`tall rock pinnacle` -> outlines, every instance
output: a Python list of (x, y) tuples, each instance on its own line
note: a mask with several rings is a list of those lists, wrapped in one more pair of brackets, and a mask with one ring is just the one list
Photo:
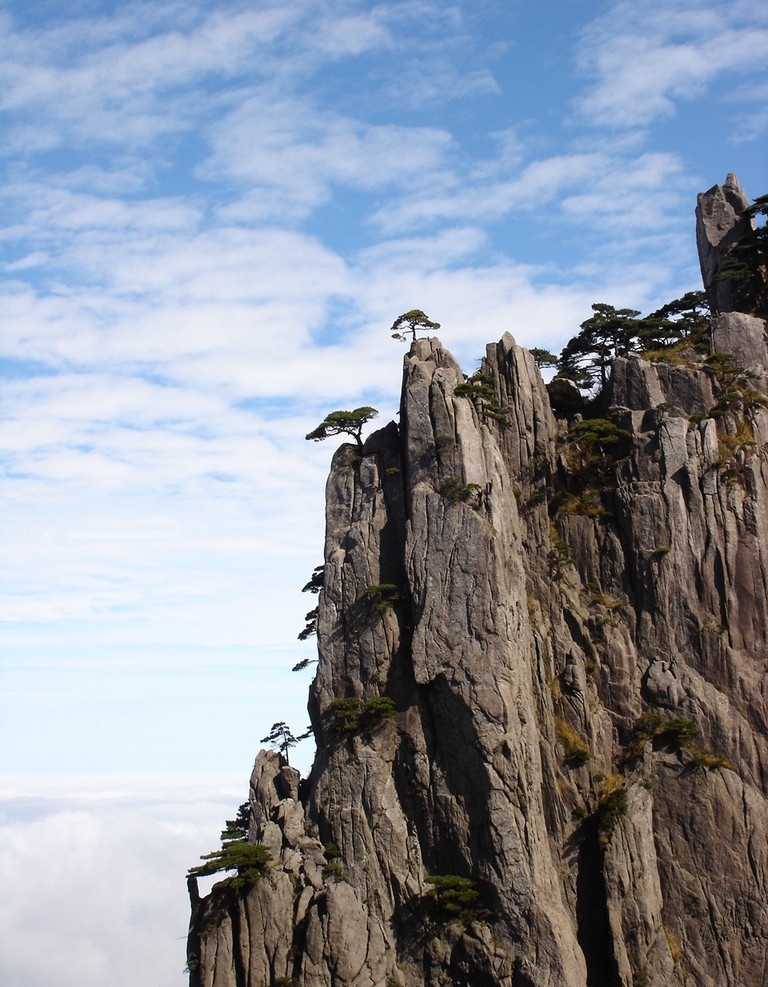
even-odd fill
[(720, 313), (732, 311), (734, 307), (730, 285), (726, 281), (717, 281), (717, 276), (734, 245), (752, 226), (752, 222), (740, 214), (750, 205), (749, 200), (734, 174), (729, 173), (723, 186), (717, 185), (698, 195), (696, 213), (696, 238), (703, 283), (713, 310)]
[[(316, 761), (306, 782), (275, 752), (259, 752), (250, 782), (250, 842), (265, 846), (272, 858), (258, 879), (222, 882), (194, 905), (188, 946), (191, 987), (669, 987), (753, 987), (768, 981), (768, 375), (754, 353), (749, 387), (736, 402), (730, 381), (698, 354), (674, 363), (648, 363), (638, 355), (617, 359), (601, 418), (558, 422), (532, 356), (508, 335), (487, 348), (481, 371), (468, 380), (438, 339), (415, 340), (405, 360), (400, 420), (372, 435), (361, 450), (343, 444), (333, 458), (327, 489), (323, 587), (319, 598), (317, 671), (308, 702), (317, 742)], [(698, 203), (707, 230), (715, 210), (708, 192)], [(721, 199), (733, 212), (739, 191), (726, 182)]]

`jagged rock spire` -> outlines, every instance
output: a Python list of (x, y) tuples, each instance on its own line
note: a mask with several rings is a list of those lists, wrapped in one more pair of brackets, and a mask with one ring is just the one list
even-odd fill
[(734, 309), (731, 288), (727, 281), (718, 281), (717, 276), (730, 252), (739, 239), (752, 228), (752, 220), (741, 215), (750, 203), (735, 174), (729, 173), (723, 185), (716, 185), (698, 196), (696, 212), (696, 238), (703, 283), (714, 313), (730, 312)]

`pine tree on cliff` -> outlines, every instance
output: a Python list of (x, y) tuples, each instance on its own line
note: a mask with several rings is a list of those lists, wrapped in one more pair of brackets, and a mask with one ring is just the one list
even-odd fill
[(428, 332), (440, 329), (440, 324), (429, 319), (422, 310), (415, 309), (402, 314), (394, 322), (390, 330), (392, 337), (401, 341), (407, 339), (407, 334), (411, 333), (411, 340), (415, 341), (417, 331)]
[(753, 226), (738, 242), (734, 247), (717, 276), (717, 280), (729, 281), (737, 310), (747, 312), (764, 319), (768, 319), (768, 225), (764, 222), (768, 214), (768, 194), (758, 198), (741, 214), (754, 222), (759, 216), (764, 220), (761, 224)]
[(592, 387), (598, 382), (602, 388), (607, 382), (609, 369), (615, 357), (625, 355), (632, 349), (637, 339), (639, 310), (617, 309), (605, 303), (596, 303), (591, 306), (595, 314), (580, 325), (581, 332), (567, 343), (560, 356), (559, 367), (560, 375), (574, 380), (581, 387)]
[(355, 439), (359, 448), (363, 445), (361, 436), (362, 428), (372, 419), (378, 415), (378, 411), (370, 406), (362, 406), (351, 411), (340, 410), (332, 412), (313, 430), (304, 437), (308, 440), (321, 441), (337, 434), (348, 434)]

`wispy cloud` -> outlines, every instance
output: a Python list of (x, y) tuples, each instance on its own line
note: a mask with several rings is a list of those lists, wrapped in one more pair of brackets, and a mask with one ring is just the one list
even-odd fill
[(201, 110), (191, 88), (208, 76), (225, 83), (245, 70), (267, 72), (276, 62), (274, 43), (296, 20), (299, 10), (273, 5), (259, 11), (224, 10), (208, 13), (202, 5), (190, 5), (180, 18), (177, 6), (162, 5), (150, 12), (145, 4), (131, 4), (115, 16), (76, 18), (60, 26), (39, 30), (16, 30), (6, 18), (6, 38), (15, 56), (4, 61), (2, 73), (5, 94), (0, 105), (5, 111), (34, 111), (37, 117), (35, 131), (28, 123), (10, 134), (17, 147), (50, 148), (74, 137), (106, 144), (146, 143), (166, 134), (187, 130)]
[[(8, 617), (66, 635), (99, 633), (102, 641), (226, 637), (230, 643), (293, 640), (308, 603), (299, 593), (322, 545), (322, 485), (331, 449), (302, 438), (330, 409), (368, 403), (380, 408), (382, 425), (396, 414), (402, 354), (386, 330), (398, 313), (417, 306), (443, 324), (442, 337), (469, 370), (489, 341), (508, 329), (523, 343), (559, 349), (598, 300), (646, 309), (695, 284), (691, 212), (702, 169), (686, 144), (651, 140), (651, 123), (713, 83), (741, 109), (755, 105), (765, 81), (752, 73), (766, 18), (749, 3), (612, 4), (588, 24), (579, 5), (569, 6), (559, 36), (569, 38), (557, 78), (577, 69), (572, 85), (556, 89), (525, 42), (528, 20), (549, 37), (546, 12), (493, 5), (492, 13), (460, 0), (214, 3), (196, 0), (32, 17), (22, 7), (2, 17), (3, 143), (2, 328), (8, 365), (3, 395), (4, 489), (13, 527), (4, 547)], [(553, 93), (540, 120), (503, 74), (509, 57), (538, 93)], [(740, 131), (745, 141), (760, 128), (757, 116)], [(619, 137), (604, 129), (622, 118)]]
[(716, 0), (703, 4), (695, 0), (677, 0), (639, 4), (622, 0), (584, 29), (578, 65), (593, 85), (576, 102), (579, 112), (592, 123), (621, 129), (646, 126), (658, 119), (674, 116), (679, 104), (702, 96), (715, 79), (727, 73), (746, 76), (764, 72), (765, 51), (768, 47), (768, 17), (763, 7), (749, 2)]
[(335, 187), (369, 190), (427, 184), (442, 166), (452, 143), (450, 134), (438, 128), (385, 125), (372, 126), (359, 120), (327, 113), (307, 100), (274, 100), (262, 93), (243, 102), (212, 129), (212, 154), (200, 172), (205, 177), (225, 175), (248, 190), (246, 198), (223, 209), (224, 217), (261, 221), (276, 217), (289, 220), (302, 219), (329, 200)]

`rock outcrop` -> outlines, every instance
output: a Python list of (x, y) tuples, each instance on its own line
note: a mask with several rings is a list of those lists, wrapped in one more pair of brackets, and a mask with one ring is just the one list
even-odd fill
[(753, 220), (742, 215), (750, 203), (736, 176), (729, 173), (723, 186), (717, 185), (698, 196), (696, 215), (696, 237), (703, 283), (713, 309), (719, 312), (730, 312), (735, 308), (730, 284), (726, 281), (718, 281), (717, 276), (736, 243), (753, 227)]
[(251, 842), (264, 844), (273, 858), (260, 879), (242, 888), (222, 884), (194, 905), (189, 944), (192, 987), (438, 987), (666, 987), (670, 985), (749, 987), (768, 982), (768, 408), (764, 322), (725, 312), (714, 329), (746, 363), (725, 368), (691, 353), (671, 364), (631, 356), (616, 361), (606, 404), (590, 426), (557, 419), (533, 358), (508, 335), (487, 349), (478, 389), (436, 339), (414, 341), (405, 362), (400, 421), (372, 435), (361, 451), (344, 444), (334, 456), (326, 493), (325, 565), (318, 620), (319, 663), (308, 704), (318, 746), (313, 770), (304, 782), (277, 752), (260, 752), (251, 778)]

